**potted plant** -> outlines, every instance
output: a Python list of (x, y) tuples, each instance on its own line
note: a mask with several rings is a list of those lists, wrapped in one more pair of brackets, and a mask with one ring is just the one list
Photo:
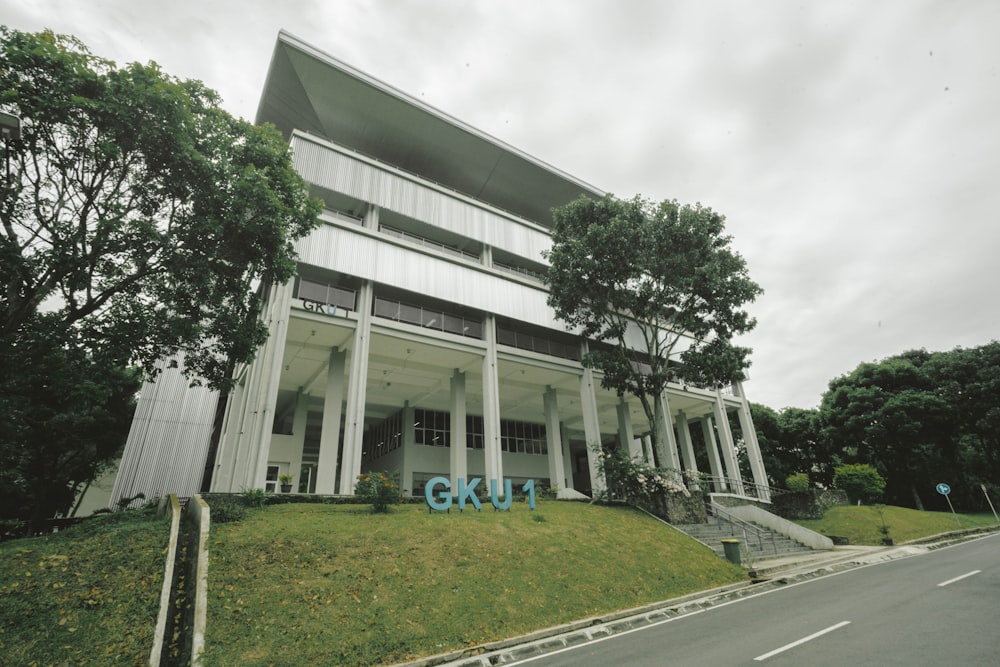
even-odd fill
[(282, 493), (290, 493), (292, 489), (292, 485), (293, 475), (285, 473), (278, 476), (280, 487)]

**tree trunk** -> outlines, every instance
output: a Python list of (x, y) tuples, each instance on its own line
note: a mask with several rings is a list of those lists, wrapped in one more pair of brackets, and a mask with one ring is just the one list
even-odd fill
[(918, 493), (916, 486), (911, 482), (910, 487), (912, 496), (914, 503), (916, 509), (922, 511), (925, 509), (922, 501)]

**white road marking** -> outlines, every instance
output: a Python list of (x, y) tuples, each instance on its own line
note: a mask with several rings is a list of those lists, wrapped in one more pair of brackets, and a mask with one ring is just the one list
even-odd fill
[(769, 658), (819, 637), (835, 630), (850, 624), (850, 621), (844, 621), (808, 636), (769, 652), (755, 658), (754, 661), (763, 661)]
[(981, 572), (981, 570), (975, 570), (970, 572), (946, 581), (937, 584), (938, 587), (943, 587)]

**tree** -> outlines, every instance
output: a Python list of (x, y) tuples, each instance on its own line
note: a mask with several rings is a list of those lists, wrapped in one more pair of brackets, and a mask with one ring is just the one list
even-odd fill
[(0, 109), (21, 118), (21, 138), (0, 142), (0, 363), (0, 461), (12, 489), (20, 489), (37, 515), (63, 510), (76, 485), (90, 480), (122, 447), (138, 378), (129, 368), (138, 367), (153, 378), (158, 359), (179, 355), (189, 379), (223, 390), (229, 387), (232, 364), (249, 361), (268, 333), (259, 316), (268, 287), (287, 281), (294, 274), (294, 242), (315, 227), (320, 206), (292, 167), (288, 147), (274, 127), (256, 127), (221, 110), (217, 94), (196, 81), (182, 81), (164, 74), (155, 64), (118, 66), (89, 52), (77, 39), (48, 32), (28, 34), (0, 26)]
[(582, 363), (603, 372), (602, 386), (624, 396), (627, 392), (639, 398), (649, 423), (658, 465), (664, 465), (662, 448), (667, 422), (656, 406), (668, 382), (679, 381), (716, 386), (743, 379), (750, 349), (733, 345), (732, 337), (751, 330), (757, 324), (742, 307), (763, 291), (749, 277), (744, 259), (730, 247), (731, 237), (724, 234), (724, 217), (701, 205), (681, 205), (671, 199), (657, 204), (638, 197), (624, 201), (608, 195), (598, 200), (583, 197), (553, 211), (552, 247), (545, 255), (551, 264), (545, 277), (550, 288), (548, 302), (560, 319), (594, 342)]
[(879, 500), (886, 486), (886, 482), (875, 468), (868, 464), (845, 464), (836, 467), (833, 480), (834, 487), (846, 492), (850, 501), (870, 504)]
[(823, 437), (843, 448), (845, 460), (871, 464), (883, 475), (887, 483), (886, 494), (892, 502), (910, 503), (918, 509), (924, 509), (920, 489), (932, 489), (931, 473), (940, 474), (948, 466), (941, 454), (949, 437), (951, 422), (949, 403), (938, 395), (931, 381), (921, 367), (928, 357), (917, 353), (907, 353), (877, 362), (861, 364), (851, 373), (831, 381), (820, 407)]
[(134, 363), (153, 375), (157, 360), (183, 351), (186, 374), (195, 381), (226, 389), (232, 363), (248, 361), (267, 335), (259, 317), (262, 287), (286, 282), (294, 273), (294, 242), (315, 227), (319, 205), (308, 197), (305, 184), (292, 168), (287, 144), (273, 127), (256, 127), (221, 110), (217, 94), (196, 81), (182, 81), (162, 73), (154, 63), (121, 67), (93, 55), (76, 39), (47, 32), (28, 34), (0, 27), (0, 109), (22, 118), (21, 139), (3, 143), (5, 173), (0, 208), (0, 343), (10, 345), (45, 312), (51, 318), (45, 329), (49, 336), (76, 342), (119, 365)]
[(43, 321), (21, 336), (16, 346), (0, 348), (0, 415), (0, 455), (4, 459), (0, 468), (0, 518), (27, 522), (29, 531), (39, 529), (44, 520), (58, 513), (67, 514), (79, 488), (92, 480), (119, 456), (129, 428), (141, 379), (139, 370), (110, 364), (78, 345), (54, 345)]

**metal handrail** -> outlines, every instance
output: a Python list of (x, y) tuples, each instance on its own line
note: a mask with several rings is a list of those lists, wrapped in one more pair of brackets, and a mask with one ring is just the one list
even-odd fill
[(719, 505), (707, 500), (705, 504), (708, 514), (724, 520), (730, 524), (731, 528), (731, 535), (736, 535), (735, 530), (738, 528), (743, 532), (744, 542), (749, 547), (750, 539), (750, 535), (755, 536), (759, 550), (764, 551), (764, 538), (769, 536), (772, 549), (776, 555), (778, 550), (773, 531), (767, 531), (728, 512)]
[(728, 477), (707, 475), (700, 478), (705, 482), (715, 484), (721, 483), (727, 488), (735, 490), (741, 495), (745, 495), (744, 491), (749, 491), (753, 493), (755, 497), (761, 500), (768, 499), (774, 496), (790, 493), (787, 489), (783, 489), (767, 485), (762, 485), (752, 482), (740, 479)]

